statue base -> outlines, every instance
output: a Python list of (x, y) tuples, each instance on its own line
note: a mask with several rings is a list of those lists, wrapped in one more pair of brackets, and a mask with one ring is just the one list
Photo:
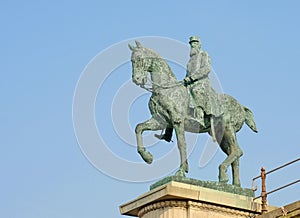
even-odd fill
[(150, 190), (152, 190), (160, 186), (170, 182), (173, 181), (203, 187), (231, 193), (250, 197), (254, 197), (254, 192), (252, 189), (244, 188), (224, 183), (221, 183), (213, 181), (203, 181), (191, 178), (185, 177), (173, 176), (169, 176), (157, 182), (150, 186)]
[(219, 190), (221, 186), (213, 182), (205, 182), (189, 178), (173, 177), (168, 177), (152, 185), (150, 191), (140, 196), (136, 199), (120, 206), (120, 210), (121, 214), (143, 218), (169, 218), (173, 217), (184, 218), (196, 218), (200, 217), (205, 218), (220, 218), (245, 217), (254, 216), (260, 214), (261, 208), (260, 203), (253, 201), (253, 191), (250, 196), (250, 191), (242, 192), (242, 194), (232, 193), (246, 190), (239, 187), (235, 187), (227, 188), (232, 185), (226, 185), (226, 190)]

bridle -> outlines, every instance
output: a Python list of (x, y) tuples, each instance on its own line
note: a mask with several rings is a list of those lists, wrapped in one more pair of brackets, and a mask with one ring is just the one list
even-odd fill
[(146, 87), (144, 83), (144, 85), (140, 85), (140, 87), (150, 92), (155, 93), (153, 86), (157, 86), (155, 88), (156, 91), (164, 89), (168, 89), (178, 87), (184, 84), (184, 82), (182, 81), (178, 81), (175, 83), (170, 85), (166, 85), (166, 86), (153, 82), (151, 78), (149, 77), (148, 76), (147, 81), (150, 81), (150, 87)]

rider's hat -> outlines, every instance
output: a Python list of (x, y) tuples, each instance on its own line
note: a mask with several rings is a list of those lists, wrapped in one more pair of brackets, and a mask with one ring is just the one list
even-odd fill
[(195, 42), (199, 42), (200, 44), (200, 38), (197, 36), (191, 36), (190, 39), (189, 43)]

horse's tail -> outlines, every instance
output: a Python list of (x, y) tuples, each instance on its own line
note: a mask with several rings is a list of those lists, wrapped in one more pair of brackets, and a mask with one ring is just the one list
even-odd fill
[(255, 132), (257, 133), (258, 132), (255, 121), (254, 122), (254, 117), (252, 111), (248, 108), (244, 107), (245, 113), (245, 121), (248, 126)]

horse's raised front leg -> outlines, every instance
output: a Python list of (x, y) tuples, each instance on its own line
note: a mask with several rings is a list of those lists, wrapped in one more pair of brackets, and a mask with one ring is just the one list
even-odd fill
[(157, 130), (161, 130), (165, 128), (165, 126), (152, 117), (152, 118), (144, 122), (137, 125), (135, 129), (136, 136), (137, 142), (137, 150), (138, 152), (146, 163), (151, 164), (153, 160), (153, 156), (150, 152), (146, 151), (146, 150), (143, 144), (142, 133), (146, 130), (153, 130), (153, 131)]
[(175, 124), (174, 126), (175, 130), (177, 139), (177, 143), (180, 154), (181, 161), (179, 170), (177, 171), (175, 175), (178, 176), (185, 177), (185, 173), (189, 172), (188, 171), (188, 165), (187, 158), (186, 145), (184, 127), (184, 123), (182, 122), (178, 124)]

